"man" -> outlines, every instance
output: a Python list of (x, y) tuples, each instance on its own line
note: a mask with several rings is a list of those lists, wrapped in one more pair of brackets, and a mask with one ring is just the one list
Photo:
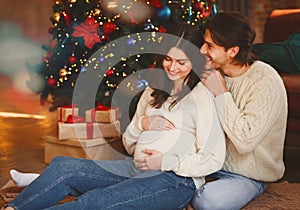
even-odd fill
[(218, 13), (212, 20), (206, 22), (206, 30), (204, 36), (204, 43), (199, 51), (207, 57), (206, 68), (210, 70), (204, 71), (201, 77), (201, 81), (214, 95), (218, 115), (227, 139), (226, 159), (222, 170), (208, 176), (214, 180), (207, 183), (198, 190), (192, 201), (194, 209), (208, 209), (212, 210), (219, 209), (240, 209), (257, 196), (261, 195), (266, 188), (268, 183), (280, 179), (284, 173), (283, 151), (287, 118), (287, 98), (285, 88), (280, 76), (270, 65), (256, 60), (251, 51), (252, 45), (256, 34), (248, 19), (240, 13), (232, 12)]

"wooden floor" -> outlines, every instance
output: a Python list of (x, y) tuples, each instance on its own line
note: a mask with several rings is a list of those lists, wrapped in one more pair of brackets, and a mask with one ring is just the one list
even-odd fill
[[(0, 75), (0, 167), (0, 186), (7, 182), (10, 177), (9, 174), (9, 170), (13, 168), (26, 172), (42, 172), (46, 165), (43, 161), (44, 159), (44, 144), (41, 137), (51, 132), (53, 128), (53, 121), (51, 120), (54, 113), (50, 113), (47, 107), (40, 106), (38, 96), (34, 94), (22, 93), (15, 88), (11, 79), (8, 77)], [(11, 116), (5, 117), (9, 114), (19, 115), (19, 117)], [(33, 117), (45, 117), (45, 119), (37, 119)]]

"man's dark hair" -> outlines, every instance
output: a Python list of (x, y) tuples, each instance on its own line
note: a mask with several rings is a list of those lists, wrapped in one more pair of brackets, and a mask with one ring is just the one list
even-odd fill
[(205, 23), (205, 28), (209, 30), (212, 36), (213, 41), (218, 45), (223, 47), (227, 50), (232, 47), (237, 46), (240, 48), (239, 51), (234, 60), (235, 64), (240, 65), (250, 65), (256, 60), (256, 56), (252, 52), (252, 47), (256, 34), (255, 30), (250, 21), (247, 17), (240, 13), (236, 12), (221, 12)]

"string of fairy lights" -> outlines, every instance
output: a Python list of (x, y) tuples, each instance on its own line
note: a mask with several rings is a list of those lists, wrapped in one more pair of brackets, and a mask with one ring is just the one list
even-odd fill
[[(42, 60), (45, 64), (45, 68), (43, 72), (48, 88), (59, 88), (66, 84), (72, 87), (76, 86), (76, 78), (79, 73), (91, 70), (99, 71), (99, 78), (103, 77), (108, 78), (112, 76), (123, 78), (128, 76), (128, 72), (122, 71), (115, 66), (110, 66), (106, 69), (103, 69), (102, 63), (110, 59), (114, 58), (114, 51), (119, 50), (120, 46), (115, 46), (111, 39), (116, 33), (122, 33), (121, 28), (143, 25), (143, 32), (153, 32), (155, 38), (155, 32), (167, 32), (166, 26), (162, 25), (165, 21), (169, 21), (172, 18), (174, 6), (181, 11), (180, 20), (196, 26), (202, 23), (205, 18), (209, 17), (216, 8), (215, 1), (191, 0), (121, 0), (54, 0), (54, 12), (51, 18), (52, 24), (48, 32), (53, 34), (53, 39), (48, 47), (48, 51)], [(120, 65), (122, 69), (126, 69), (129, 59), (139, 63), (143, 54), (131, 55), (128, 51), (128, 57), (124, 57), (120, 58)], [(128, 36), (124, 44), (133, 46), (138, 42), (145, 41), (131, 37), (129, 28), (123, 35)], [(118, 84), (107, 79), (106, 84), (108, 88), (117, 88)], [(91, 57), (95, 51), (101, 49), (100, 57)], [(64, 58), (62, 62), (58, 62), (61, 56), (65, 56), (68, 51), (68, 59)], [(82, 47), (82, 43), (75, 38), (84, 38), (84, 47)], [(149, 38), (149, 41), (155, 42), (158, 40)], [(81, 16), (76, 15), (77, 11)]]

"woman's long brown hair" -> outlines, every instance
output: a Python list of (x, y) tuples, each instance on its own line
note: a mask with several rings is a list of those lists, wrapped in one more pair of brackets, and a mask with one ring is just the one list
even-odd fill
[[(168, 34), (175, 35), (178, 40), (176, 46), (177, 47), (185, 52), (189, 59), (193, 56), (190, 52), (192, 45), (196, 46), (199, 50), (203, 42), (203, 35), (199, 29), (194, 26), (184, 23), (173, 25), (168, 32)], [(168, 78), (166, 73), (164, 72), (163, 78), (160, 78), (162, 85), (161, 83), (159, 88), (152, 87), (154, 90), (151, 95), (153, 98), (151, 105), (156, 108), (160, 108), (165, 101), (171, 96), (170, 94), (173, 87), (173, 82)], [(183, 98), (195, 87), (200, 80), (199, 76), (195, 73), (193, 69), (186, 77), (183, 82), (183, 87), (182, 91), (178, 94), (175, 100), (170, 104), (169, 109), (170, 110)], [(162, 67), (162, 62), (166, 55), (158, 56), (157, 63), (158, 66)], [(193, 67), (194, 69), (194, 64)]]

